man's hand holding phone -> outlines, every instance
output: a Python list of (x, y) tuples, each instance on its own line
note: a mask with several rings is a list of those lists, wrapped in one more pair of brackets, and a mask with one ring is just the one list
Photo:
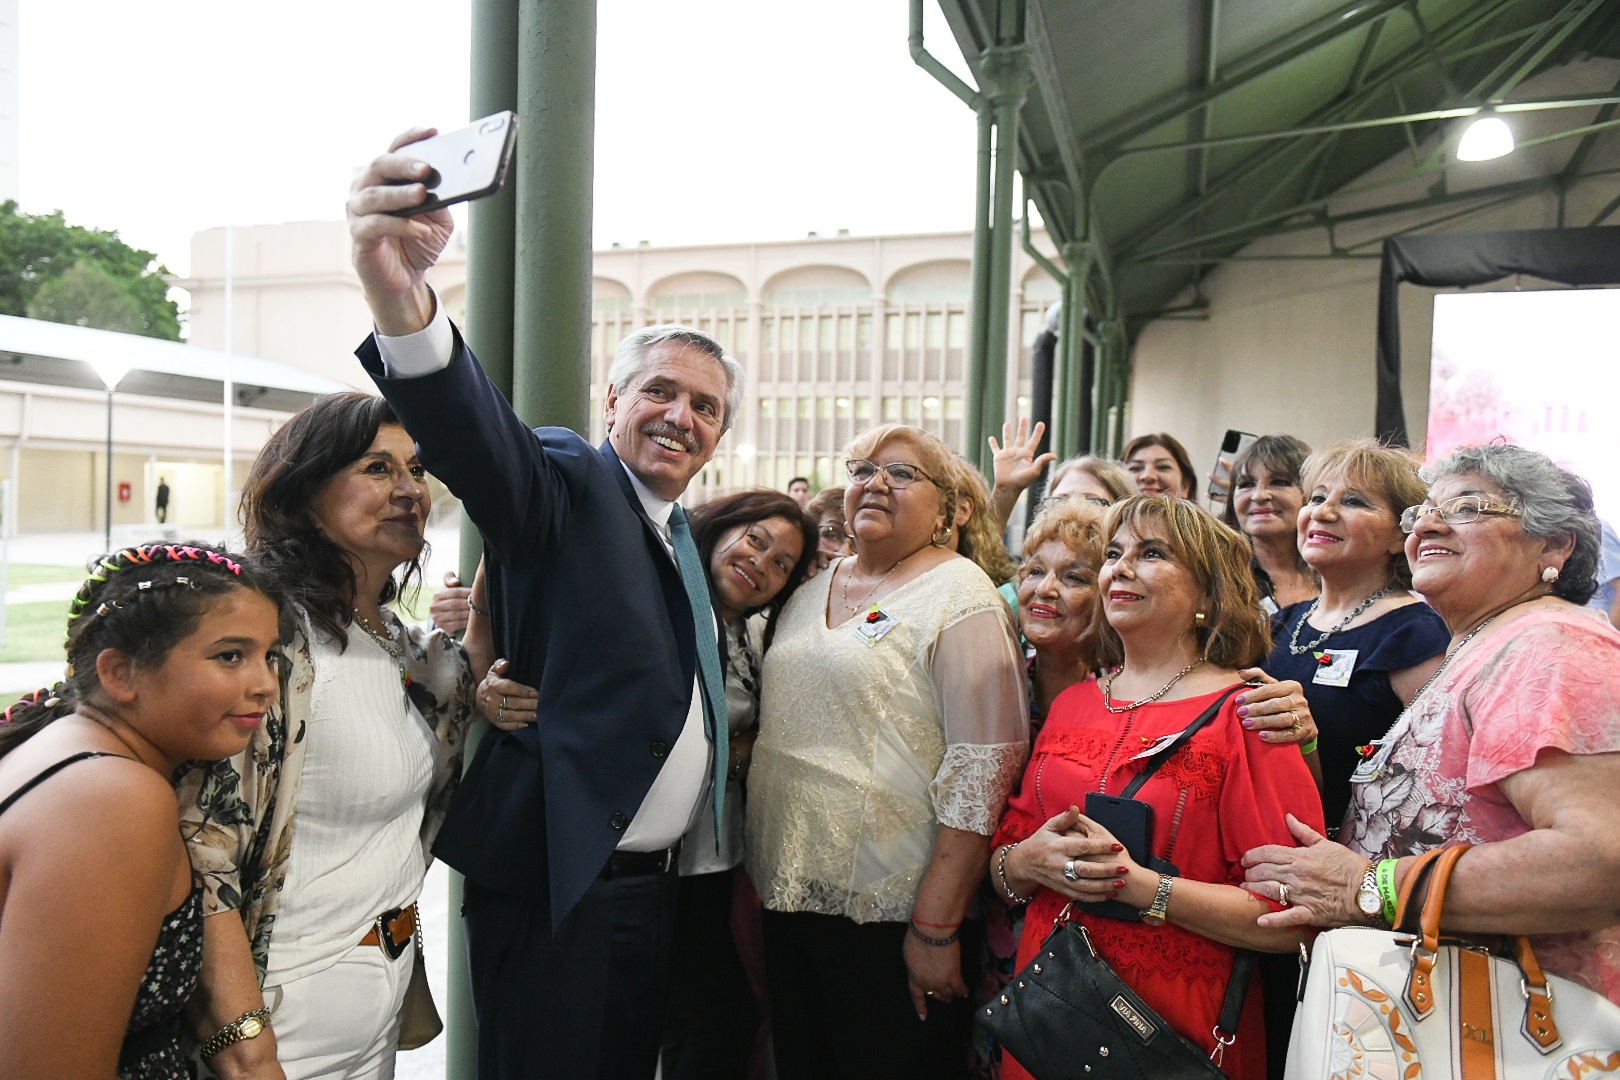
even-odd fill
[(372, 161), (354, 181), (346, 207), (352, 242), (352, 258), (378, 331), (388, 336), (401, 336), (425, 329), (434, 315), (434, 300), (424, 278), (444, 250), (454, 227), (449, 210), (444, 208), (409, 217), (396, 216), (391, 212), (419, 205), (428, 195), (424, 182), (432, 172), (431, 166), (409, 154), (408, 145), (436, 135), (436, 128), (413, 128), (394, 138), (386, 152)]

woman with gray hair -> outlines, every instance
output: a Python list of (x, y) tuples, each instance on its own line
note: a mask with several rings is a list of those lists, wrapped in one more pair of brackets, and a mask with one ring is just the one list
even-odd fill
[(1442, 928), (1455, 933), (1529, 935), (1544, 967), (1620, 1003), (1620, 925), (1612, 884), (1620, 877), (1620, 835), (1612, 826), (1613, 793), (1620, 788), (1620, 633), (1580, 609), (1594, 590), (1599, 531), (1588, 484), (1538, 452), (1503, 443), (1461, 448), (1426, 472), (1428, 500), (1401, 515), (1414, 586), (1446, 621), (1452, 641), (1439, 668), (1357, 769), (1338, 844), (1291, 820), (1300, 847), (1263, 846), (1244, 859), (1250, 888), (1293, 903), (1290, 909), (1261, 917), (1267, 926), (1389, 924), (1398, 890), (1421, 853), (1466, 842), (1473, 845), (1456, 865), (1446, 897)]

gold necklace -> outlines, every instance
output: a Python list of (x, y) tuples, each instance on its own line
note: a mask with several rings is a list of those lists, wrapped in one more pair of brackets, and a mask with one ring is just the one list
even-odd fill
[(1179, 671), (1161, 688), (1152, 694), (1133, 702), (1117, 706), (1112, 703), (1110, 692), (1112, 683), (1122, 669), (1117, 669), (1103, 678), (1101, 685), (1103, 696), (1103, 704), (1106, 711), (1116, 714), (1128, 712), (1155, 701), (1167, 693), (1189, 672), (1205, 661), (1200, 657)]
[[(867, 590), (861, 601), (853, 608), (849, 608), (848, 599), (848, 593), (849, 583), (854, 574), (854, 562), (852, 558), (850, 571), (841, 586), (841, 599), (845, 608), (857, 613), (896, 570), (918, 552), (914, 552), (903, 557), (898, 561), (878, 579), (877, 583)], [(875, 604), (873, 610), (876, 610)]]
[(374, 627), (356, 607), (353, 613), (356, 624), (384, 650), (395, 662), (399, 667), (402, 686), (408, 691), (414, 681), (407, 669), (404, 653), (392, 639)]

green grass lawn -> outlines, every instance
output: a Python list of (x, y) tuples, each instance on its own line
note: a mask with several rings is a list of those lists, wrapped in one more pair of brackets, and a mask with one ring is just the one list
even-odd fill
[(0, 663), (60, 660), (64, 658), (63, 645), (66, 630), (67, 600), (13, 605), (8, 605), (6, 613), (5, 643), (0, 648)]
[(82, 568), (41, 564), (12, 563), (9, 568), (7, 580), (8, 587), (15, 588), (20, 586), (53, 582), (83, 582), (85, 575)]

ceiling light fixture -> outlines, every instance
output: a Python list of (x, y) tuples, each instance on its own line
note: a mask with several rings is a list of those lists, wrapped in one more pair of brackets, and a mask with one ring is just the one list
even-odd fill
[(1457, 146), (1456, 157), (1462, 161), (1480, 161), (1496, 159), (1511, 153), (1516, 146), (1512, 131), (1503, 119), (1487, 108), (1474, 118), (1464, 132)]

